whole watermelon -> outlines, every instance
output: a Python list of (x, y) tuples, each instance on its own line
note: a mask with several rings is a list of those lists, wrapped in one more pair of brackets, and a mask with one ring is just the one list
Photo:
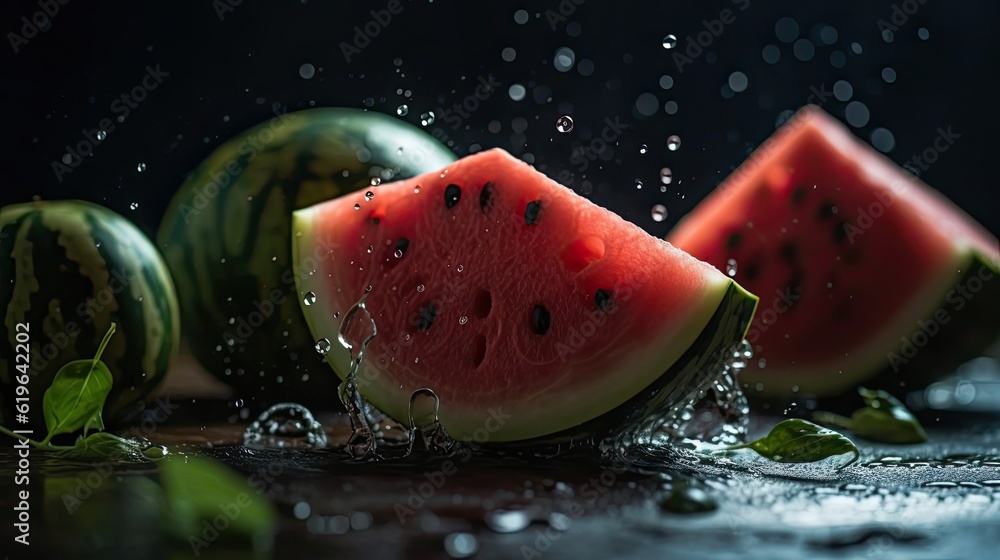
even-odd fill
[(13, 423), (15, 380), (25, 347), (17, 345), (17, 333), (27, 332), (30, 363), (30, 416), (37, 435), (44, 434), (42, 398), (57, 371), (69, 361), (93, 358), (112, 321), (118, 329), (101, 357), (113, 375), (113, 385), (104, 408), (105, 420), (127, 419), (143, 408), (144, 399), (161, 383), (177, 353), (180, 337), (179, 312), (174, 288), (167, 268), (152, 242), (127, 219), (98, 205), (80, 201), (50, 201), (14, 205), (0, 208), (0, 310), (0, 398), (3, 404), (0, 422), (7, 427), (23, 425)]
[(337, 380), (316, 349), (295, 294), (294, 268), (291, 256), (291, 212), (360, 188), (375, 189), (374, 184), (410, 177), (443, 167), (455, 160), (454, 155), (431, 136), (399, 119), (375, 112), (343, 108), (321, 108), (278, 115), (226, 142), (199, 165), (172, 200), (158, 234), (158, 241), (173, 274), (178, 291), (184, 331), (193, 354), (208, 371), (234, 388), (238, 396), (260, 407), (288, 400), (314, 406), (335, 403)]

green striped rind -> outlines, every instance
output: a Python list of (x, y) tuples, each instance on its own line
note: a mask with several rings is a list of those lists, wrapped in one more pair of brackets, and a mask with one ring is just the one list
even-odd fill
[(0, 389), (3, 401), (2, 424), (10, 426), (15, 371), (15, 339), (18, 324), (28, 324), (31, 350), (31, 418), (42, 427), (42, 397), (59, 367), (74, 359), (92, 359), (112, 321), (119, 328), (101, 357), (113, 374), (114, 384), (105, 406), (106, 419), (124, 418), (141, 409), (143, 400), (153, 391), (166, 374), (177, 352), (179, 337), (179, 313), (174, 289), (167, 268), (153, 244), (130, 221), (100, 206), (80, 201), (57, 201), (15, 205), (0, 209), (0, 271), (5, 282), (0, 283), (0, 309), (4, 318), (0, 327)]
[(455, 160), (454, 155), (426, 133), (394, 117), (355, 109), (328, 108), (307, 110), (274, 117), (223, 144), (198, 167), (173, 198), (158, 234), (158, 242), (174, 277), (180, 301), (184, 331), (194, 355), (212, 373), (236, 388), (243, 398), (274, 402), (291, 399), (307, 404), (332, 403), (337, 382), (316, 351), (295, 295), (293, 267), (290, 248), (291, 212), (364, 187), (371, 188), (371, 177), (380, 177), (383, 181), (407, 178), (443, 167)]

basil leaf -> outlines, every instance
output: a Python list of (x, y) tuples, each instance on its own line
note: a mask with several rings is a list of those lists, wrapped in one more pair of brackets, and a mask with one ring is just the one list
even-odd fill
[(216, 460), (194, 456), (185, 457), (171, 456), (160, 463), (160, 479), (166, 494), (169, 514), (169, 528), (175, 536), (187, 543), (191, 535), (202, 535), (204, 522), (215, 523), (215, 518), (222, 517), (228, 520), (228, 533), (250, 537), (260, 552), (271, 549), (278, 515), (270, 501), (251, 487), (246, 477), (238, 474)]
[(728, 448), (733, 449), (749, 448), (761, 455), (773, 461), (785, 463), (805, 463), (818, 461), (833, 456), (850, 453), (854, 456), (850, 461), (838, 468), (843, 468), (858, 460), (860, 453), (852, 441), (841, 434), (801, 419), (790, 419), (778, 423), (765, 437), (750, 443)]
[(155, 446), (150, 446), (149, 442), (141, 439), (129, 438), (124, 438), (105, 432), (96, 432), (84, 437), (80, 437), (72, 448), (55, 451), (52, 455), (64, 459), (102, 459), (115, 462), (127, 462), (138, 463), (158, 457), (146, 453), (148, 449), (163, 450)]
[(850, 430), (859, 436), (874, 442), (899, 444), (920, 443), (928, 440), (928, 436), (916, 418), (900, 401), (888, 393), (859, 387), (858, 391), (865, 403), (865, 407), (857, 410), (848, 418), (828, 413), (818, 412), (813, 415), (814, 419), (825, 424), (836, 425)]
[(64, 365), (57, 373), (43, 397), (43, 413), (48, 433), (42, 443), (48, 443), (53, 436), (64, 433), (71, 433), (85, 427), (89, 429), (103, 429), (101, 412), (113, 382), (112, 374), (100, 358), (116, 328), (113, 322), (101, 344), (93, 360), (75, 360)]

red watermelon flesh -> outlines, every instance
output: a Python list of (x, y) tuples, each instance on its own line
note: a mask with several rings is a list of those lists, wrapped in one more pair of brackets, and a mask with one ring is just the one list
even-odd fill
[(839, 123), (817, 108), (808, 107), (799, 112), (666, 236), (670, 242), (726, 272), (762, 299), (748, 336), (757, 357), (742, 374), (744, 381), (768, 394), (790, 394), (793, 389), (824, 395), (839, 393), (882, 372), (891, 383), (926, 380), (975, 355), (1000, 337), (1000, 284), (992, 280), (998, 264), (998, 240), (955, 205), (858, 140)]
[(296, 275), (300, 294), (314, 304), (302, 306), (314, 337), (333, 341), (327, 359), (342, 379), (350, 368), (350, 353), (336, 342), (344, 315), (366, 292), (365, 306), (377, 326), (377, 334), (366, 352), (358, 383), (364, 398), (396, 419), (406, 422), (411, 393), (430, 387), (440, 398), (440, 421), (454, 437), (469, 437), (485, 428), (491, 441), (525, 440), (570, 429), (620, 406), (659, 378), (689, 350), (721, 307), (735, 304), (745, 312), (725, 317), (724, 322), (740, 322), (729, 337), (715, 337), (706, 352), (720, 352), (741, 340), (756, 301), (724, 274), (579, 196), (497, 148), (469, 156), (440, 171), (345, 196), (294, 213), (293, 252), (308, 272)]

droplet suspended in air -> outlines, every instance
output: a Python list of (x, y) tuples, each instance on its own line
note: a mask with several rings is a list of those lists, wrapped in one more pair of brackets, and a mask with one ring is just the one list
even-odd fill
[(375, 195), (373, 191), (368, 191), (365, 193), (365, 197), (366, 201), (371, 201), (374, 197)]
[(403, 104), (399, 106), (398, 106), (396, 111), (398, 116), (405, 116), (407, 115), (409, 110), (408, 105), (404, 104)]
[(647, 153), (648, 149), (648, 147), (646, 144), (642, 144), (639, 149), (640, 154), (644, 154)]
[(421, 126), (429, 126), (435, 122), (435, 115), (433, 111), (429, 111), (421, 114)]
[(322, 338), (317, 340), (315, 346), (316, 351), (320, 354), (326, 354), (330, 351), (331, 347), (331, 342), (326, 338)]
[(737, 262), (734, 258), (729, 258), (726, 264), (726, 271), (727, 275), (731, 277), (735, 276), (737, 269)]
[(651, 214), (652, 219), (656, 222), (662, 222), (666, 219), (667, 215), (667, 208), (661, 204), (657, 204), (652, 207)]
[(371, 186), (377, 186), (381, 184), (381, 178), (379, 177), (372, 177), (370, 181)]
[(137, 171), (140, 172), (140, 173), (145, 171), (146, 169), (146, 164), (144, 163), (139, 163), (137, 166)]
[(667, 140), (667, 146), (670, 151), (676, 151), (680, 148), (681, 144), (681, 140), (679, 136), (675, 135), (670, 135)]
[(307, 306), (311, 306), (317, 301), (317, 297), (315, 293), (311, 291), (305, 293), (303, 299), (303, 304)]
[(132, 210), (136, 210), (138, 208), (139, 204), (136, 202), (132, 202), (130, 205), (130, 209)]
[(669, 34), (664, 37), (662, 41), (662, 45), (664, 49), (671, 49), (675, 48), (677, 44), (677, 40), (676, 36), (672, 34)]
[(305, 63), (300, 66), (299, 71), (300, 77), (304, 79), (311, 79), (315, 74), (315, 67), (310, 63)]
[(568, 133), (573, 130), (574, 126), (574, 121), (569, 115), (563, 115), (558, 117), (556, 121), (556, 129), (561, 133)]
[(660, 169), (660, 178), (661, 182), (665, 185), (671, 184), (672, 180), (672, 171), (669, 167), (665, 167)]
[(103, 130), (101, 130), (97, 133), (97, 137), (98, 141), (103, 141), (106, 137), (107, 133)]

